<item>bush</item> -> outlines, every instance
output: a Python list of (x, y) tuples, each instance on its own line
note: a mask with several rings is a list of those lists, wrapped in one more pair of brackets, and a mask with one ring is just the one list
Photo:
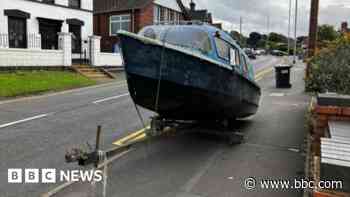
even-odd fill
[(331, 43), (325, 48), (319, 51), (310, 61), (310, 71), (308, 79), (306, 79), (306, 90), (312, 92), (324, 93), (325, 92), (335, 92), (341, 94), (350, 94), (350, 36), (345, 36)]

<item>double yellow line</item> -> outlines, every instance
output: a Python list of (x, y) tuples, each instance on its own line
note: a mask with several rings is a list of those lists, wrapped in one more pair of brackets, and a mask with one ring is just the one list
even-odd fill
[(114, 142), (113, 144), (119, 146), (121, 146), (132, 142), (146, 138), (147, 136), (145, 132), (147, 129), (151, 129), (150, 128), (148, 125), (147, 127), (140, 130), (132, 133), (125, 137)]
[(259, 81), (267, 74), (273, 71), (273, 67), (269, 67), (269, 68), (262, 69), (262, 70), (258, 72), (255, 76), (255, 80), (258, 81)]

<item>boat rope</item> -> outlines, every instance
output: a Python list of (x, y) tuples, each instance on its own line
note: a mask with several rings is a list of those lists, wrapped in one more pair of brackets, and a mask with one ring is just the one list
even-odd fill
[(143, 118), (141, 113), (136, 103), (133, 101), (134, 106), (140, 121), (144, 129), (145, 127), (146, 129), (146, 125)]
[(162, 50), (160, 62), (159, 68), (159, 72), (157, 88), (156, 96), (155, 107), (155, 112), (157, 112), (158, 114), (159, 102), (160, 93), (161, 85), (162, 69), (162, 68), (164, 65), (165, 48), (166, 41), (165, 38), (166, 38), (169, 31), (170, 31), (171, 27), (167, 29), (164, 35), (164, 37), (162, 41)]

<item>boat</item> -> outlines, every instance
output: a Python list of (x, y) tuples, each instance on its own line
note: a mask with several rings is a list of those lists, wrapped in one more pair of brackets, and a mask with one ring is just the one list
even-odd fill
[(249, 64), (248, 57), (235, 41), (225, 32), (207, 24), (179, 24), (177, 25), (153, 25), (145, 27), (137, 34), (125, 31), (119, 31), (120, 45), (126, 73), (128, 88), (132, 99), (137, 105), (157, 113), (162, 118), (169, 120), (192, 121), (215, 120), (233, 120), (254, 115), (258, 111), (261, 90), (255, 81), (253, 66)]

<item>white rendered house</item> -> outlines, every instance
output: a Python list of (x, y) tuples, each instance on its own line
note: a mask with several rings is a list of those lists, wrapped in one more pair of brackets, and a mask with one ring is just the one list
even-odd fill
[[(89, 37), (93, 35), (93, 0), (1, 0), (0, 7), (0, 48), (3, 53), (5, 49), (13, 53), (18, 52), (28, 52), (28, 50), (41, 50), (47, 52), (59, 52), (59, 34), (66, 33), (71, 36), (71, 43), (72, 59), (81, 57), (81, 53), (88, 53)], [(0, 63), (5, 60), (0, 55)], [(11, 61), (7, 57), (7, 62)], [(3, 62), (4, 66), (7, 64)], [(45, 64), (50, 65), (50, 63)]]

